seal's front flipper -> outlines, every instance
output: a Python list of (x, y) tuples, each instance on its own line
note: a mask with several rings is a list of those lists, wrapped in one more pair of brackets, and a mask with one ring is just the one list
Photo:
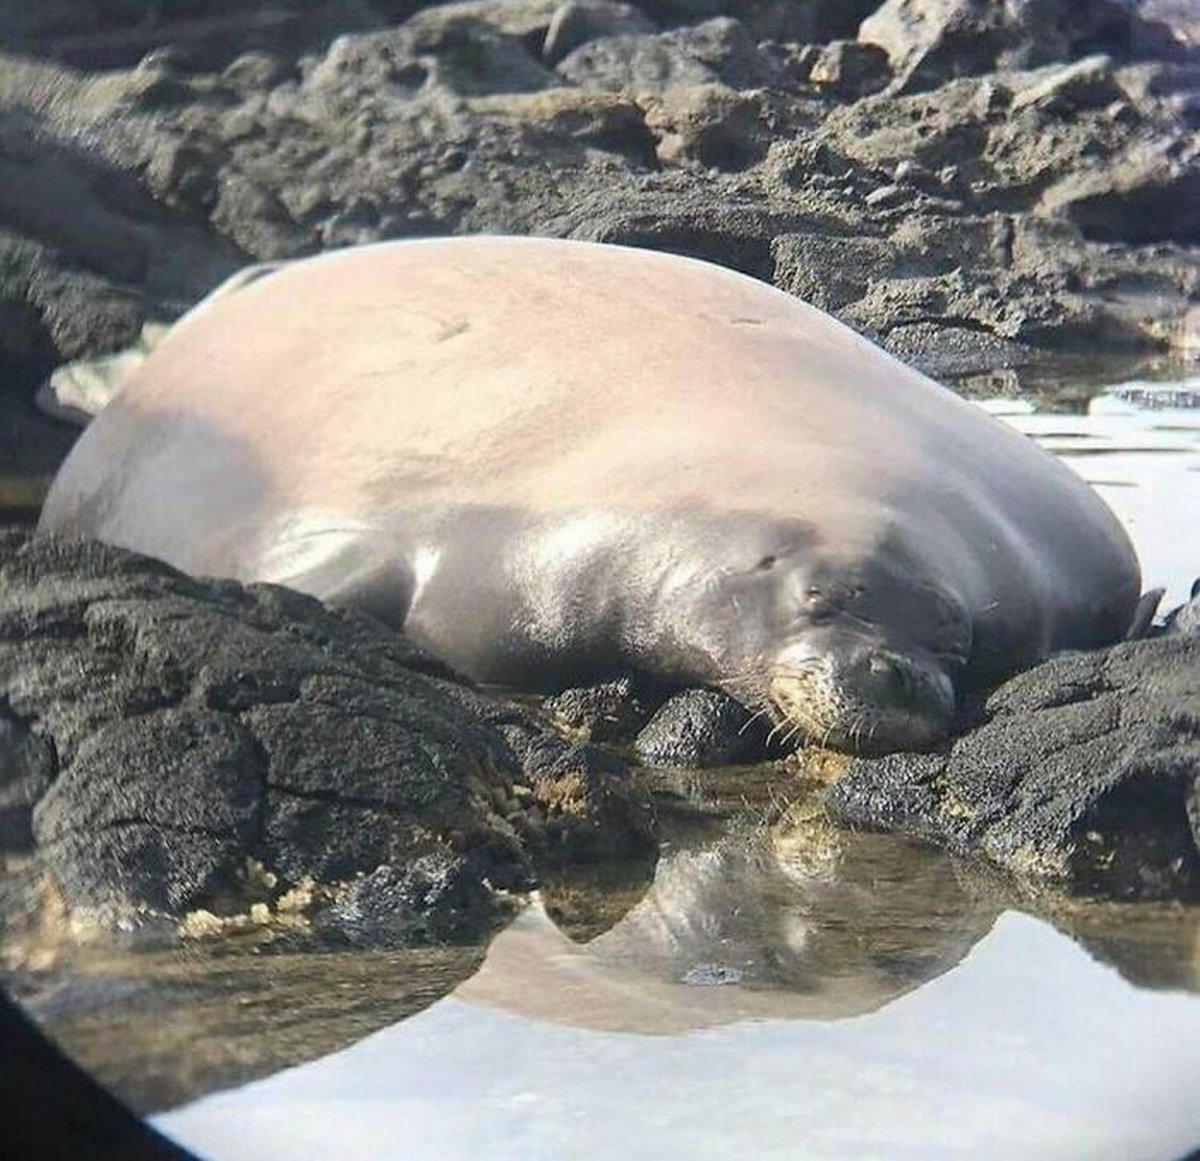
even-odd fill
[(1166, 590), (1160, 587), (1148, 591), (1140, 597), (1125, 636), (1126, 640), (1139, 640), (1152, 635), (1153, 620)]

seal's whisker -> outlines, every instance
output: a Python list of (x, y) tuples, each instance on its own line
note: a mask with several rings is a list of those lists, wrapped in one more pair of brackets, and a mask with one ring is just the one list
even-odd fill
[(776, 723), (774, 727), (769, 732), (767, 738), (767, 744), (770, 745), (774, 740), (776, 735), (787, 727), (788, 722), (785, 720)]
[(781, 744), (786, 745), (803, 732), (805, 727), (800, 723), (796, 723), (781, 740)]
[(770, 670), (765, 666), (761, 666), (757, 668), (731, 672), (723, 674), (722, 680), (726, 682), (734, 682), (744, 680), (754, 679), (769, 676)]
[(769, 716), (770, 712), (769, 708), (761, 706), (758, 710), (751, 714), (737, 732), (738, 736), (742, 736), (753, 724), (763, 718)]

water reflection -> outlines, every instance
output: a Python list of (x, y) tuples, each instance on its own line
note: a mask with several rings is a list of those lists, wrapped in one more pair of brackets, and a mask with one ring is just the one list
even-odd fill
[[(648, 892), (607, 932), (573, 944), (535, 904), (491, 944), (482, 969), (432, 1008), (337, 1055), (157, 1119), (159, 1125), (210, 1156), (301, 1157), (351, 1141), (359, 1155), (408, 1157), (709, 1156), (847, 1156), (981, 1152), (1036, 1157), (1172, 1157), (1200, 1135), (1189, 1092), (1200, 1076), (1200, 1005), (1190, 998), (1137, 992), (1044, 923), (1010, 912), (1002, 914), (1003, 887), (980, 870), (890, 836), (834, 833), (801, 805), (774, 826), (678, 837), (661, 860)], [(1182, 965), (1196, 944), (1197, 916), (1189, 910), (1076, 905), (1056, 918), (1092, 938), (1125, 944), (1130, 966), (1143, 971), (1148, 923), (1135, 933), (1128, 921), (1153, 912), (1159, 921), (1152, 962)]]
[(957, 967), (870, 1015), (836, 1022), (768, 1019), (666, 1036), (583, 1030), (468, 1004), (457, 994), (337, 1055), (156, 1119), (159, 1127), (210, 1156), (310, 1157), (350, 1147), (360, 1157), (510, 1158), (980, 1156), (1079, 1158), (1171, 1158), (1183, 1155), (1200, 1137), (1200, 1111), (1192, 1098), (1200, 1078), (1200, 1005), (1185, 997), (1134, 990), (1044, 923), (1009, 911)]
[(650, 1033), (671, 1033), (760, 1018), (835, 1019), (871, 1012), (953, 966), (989, 930), (1001, 906), (992, 893), (944, 856), (903, 840), (873, 835), (839, 836), (813, 811), (798, 810), (777, 827), (734, 832), (717, 841), (668, 850), (659, 861), (650, 890), (613, 928), (584, 944), (571, 943), (536, 902), (491, 943), (482, 970), (454, 992), (464, 1002), (581, 1028)]

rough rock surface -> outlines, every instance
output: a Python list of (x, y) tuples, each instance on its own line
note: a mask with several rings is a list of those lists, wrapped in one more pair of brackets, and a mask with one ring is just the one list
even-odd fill
[(446, 679), (444, 669), (371, 620), (330, 612), (312, 599), (279, 588), (190, 579), (156, 562), (101, 545), (9, 534), (0, 551), (0, 823), (14, 843), (32, 837), (39, 860), (53, 872), (69, 904), (120, 919), (141, 908), (174, 915), (193, 908), (230, 911), (246, 905), (251, 859), (283, 889), (311, 880), (334, 885), (373, 875), (338, 905), (351, 928), (382, 904), (373, 889), (406, 903), (392, 923), (401, 934), (444, 938), (461, 929), (474, 932), (497, 909), (492, 889), (527, 887), (541, 858), (566, 859), (643, 849), (649, 840), (648, 821), (622, 763), (605, 755), (603, 761), (541, 731), (516, 709), (493, 704)]
[(1055, 882), (1076, 890), (1131, 897), (1198, 897), (1200, 889), (1200, 639), (1179, 634), (1119, 645), (1096, 653), (1061, 655), (1011, 680), (987, 699), (981, 724), (943, 754), (891, 756), (854, 762), (826, 794), (827, 806), (840, 823), (901, 831), (943, 845), (956, 852), (981, 854), (1022, 878)]
[[(385, 238), (486, 231), (533, 233), (658, 247), (709, 258), (812, 298), (906, 357), (938, 370), (1012, 364), (1052, 352), (1121, 348), (1142, 351), (1197, 342), (1183, 320), (1198, 283), (1197, 59), (1184, 15), (1164, 2), (1141, 10), (1112, 0), (980, 4), (972, 0), (787, 0), (571, 0), (476, 0), (431, 6), (402, 0), (282, 0), (268, 9), (223, 1), (20, 4), (0, 5), (0, 201), (0, 373), (6, 414), (18, 414), (54, 363), (127, 345), (147, 318), (173, 317), (239, 264)], [(67, 440), (53, 428), (16, 434), (0, 451), (54, 463)]]
[(1200, 578), (1193, 583), (1189, 601), (1175, 609), (1171, 610), (1166, 619), (1167, 632), (1196, 638), (1200, 638)]
[(628, 676), (620, 679), (594, 686), (568, 689), (543, 701), (542, 709), (566, 729), (591, 742), (630, 743), (648, 720), (661, 698), (651, 699)]
[(1184, 55), (1168, 27), (1142, 15), (1122, 0), (1088, 0), (1064, 4), (1054, 0), (1008, 0), (1004, 3), (991, 3), (986, 0), (887, 0), (860, 26), (859, 39), (885, 49), (896, 74), (896, 89), (911, 91), (933, 87), (956, 77), (1045, 64), (1097, 49), (1127, 57)]
[(758, 727), (753, 714), (738, 702), (721, 692), (707, 689), (687, 690), (670, 698), (636, 737), (634, 750), (640, 760), (650, 766), (697, 768), (728, 765), (762, 759), (767, 749), (764, 729)]

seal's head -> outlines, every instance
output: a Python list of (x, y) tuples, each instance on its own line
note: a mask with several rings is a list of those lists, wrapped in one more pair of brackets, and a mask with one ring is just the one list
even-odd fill
[(894, 547), (852, 558), (829, 555), (808, 544), (802, 549), (764, 555), (754, 567), (723, 579), (728, 614), (737, 618), (736, 648), (724, 657), (716, 681), (742, 700), (772, 716), (782, 738), (801, 737), (813, 743), (862, 754), (927, 749), (947, 735), (956, 707), (956, 684), (971, 648), (971, 621), (963, 602), (924, 572), (910, 555)]

